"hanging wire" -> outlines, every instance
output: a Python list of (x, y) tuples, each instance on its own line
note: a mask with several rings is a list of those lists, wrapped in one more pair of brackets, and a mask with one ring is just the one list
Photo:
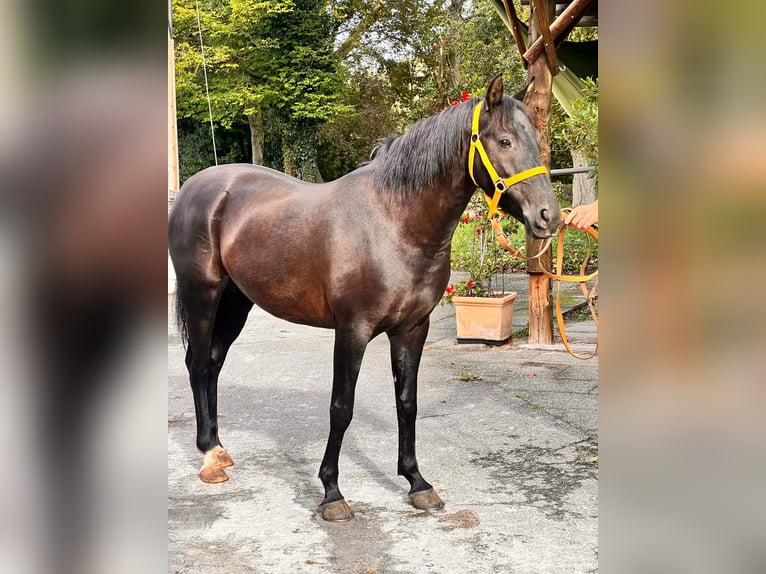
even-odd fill
[(204, 47), (201, 27), (200, 16), (199, 1), (195, 0), (196, 8), (196, 13), (201, 51), (203, 71), (206, 95), (208, 106), (212, 141), (215, 164), (217, 166), (218, 162), (215, 138), (211, 101), (209, 91), (208, 81), (204, 51)]

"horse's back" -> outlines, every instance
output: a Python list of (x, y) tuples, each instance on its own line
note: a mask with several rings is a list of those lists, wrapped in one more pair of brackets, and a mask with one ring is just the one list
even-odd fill
[[(185, 236), (197, 234), (210, 235), (215, 225), (223, 217), (226, 210), (231, 211), (230, 203), (252, 202), (254, 194), (269, 195), (269, 189), (288, 189), (301, 184), (299, 180), (268, 168), (251, 164), (227, 164), (207, 168), (190, 177), (181, 188), (169, 215), (169, 232), (171, 243), (182, 242)], [(255, 199), (254, 203), (263, 203), (267, 201), (266, 197)]]
[(286, 188), (294, 187), (303, 183), (298, 180), (280, 172), (265, 167), (252, 164), (226, 164), (207, 168), (190, 177), (181, 188), (171, 213), (175, 211), (181, 211), (194, 207), (198, 209), (209, 209), (214, 206), (225, 196), (248, 196), (269, 189), (267, 183), (278, 182)]

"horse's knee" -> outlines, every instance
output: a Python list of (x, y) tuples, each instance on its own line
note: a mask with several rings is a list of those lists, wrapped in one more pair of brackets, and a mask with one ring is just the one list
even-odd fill
[(407, 422), (414, 421), (417, 415), (417, 403), (415, 400), (398, 398), (398, 415), (402, 422)]

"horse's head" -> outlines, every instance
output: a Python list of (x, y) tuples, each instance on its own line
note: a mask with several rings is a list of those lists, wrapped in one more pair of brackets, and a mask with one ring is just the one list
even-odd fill
[(526, 88), (512, 98), (504, 95), (502, 75), (498, 75), (490, 82), (485, 100), (476, 105), (481, 106), (474, 119), (472, 129), (474, 133), (472, 146), (478, 149), (472, 151), (469, 161), (473, 179), (491, 199), (500, 188), (499, 207), (523, 223), (531, 234), (538, 238), (546, 238), (555, 234), (561, 222), (561, 209), (553, 191), (549, 175), (542, 167), (537, 134), (526, 109), (520, 100)]

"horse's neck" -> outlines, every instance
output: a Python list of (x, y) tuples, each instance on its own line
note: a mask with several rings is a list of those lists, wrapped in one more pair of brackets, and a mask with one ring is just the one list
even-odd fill
[(440, 251), (448, 247), (457, 224), (473, 193), (473, 187), (465, 181), (457, 184), (453, 181), (445, 182), (423, 189), (398, 205), (394, 212), (400, 226), (407, 234), (407, 241), (420, 247), (427, 252), (433, 252)]

